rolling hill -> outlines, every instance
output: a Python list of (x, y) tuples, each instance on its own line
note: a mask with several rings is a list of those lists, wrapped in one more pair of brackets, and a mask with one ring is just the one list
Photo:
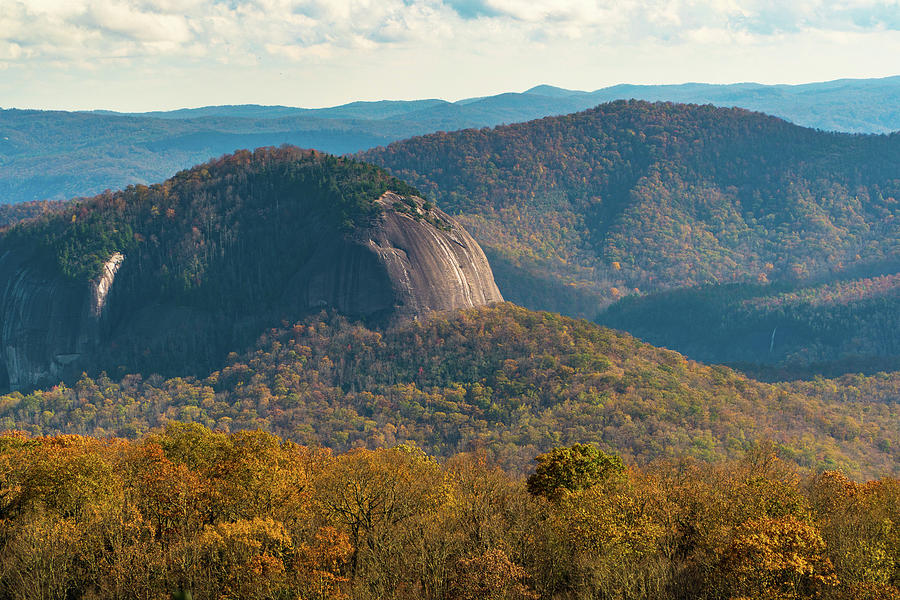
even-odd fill
[(70, 433), (135, 437), (169, 421), (194, 422), (222, 430), (263, 429), (305, 444), (343, 450), (361, 446), (375, 448), (409, 442), (439, 457), (480, 448), (513, 472), (526, 470), (535, 454), (555, 446), (593, 442), (639, 464), (659, 458), (691, 456), (710, 463), (741, 456), (758, 442), (772, 440), (783, 456), (807, 469), (839, 468), (856, 478), (895, 474), (900, 460), (900, 380), (895, 376), (774, 385), (759, 383), (727, 368), (706, 366), (586, 321), (501, 304), (491, 307), (444, 312), (377, 331), (328, 312), (267, 332), (249, 352), (232, 355), (208, 376), (169, 379), (131, 375), (116, 380), (100, 376), (25, 394), (17, 392), (0, 397), (0, 427), (45, 434)]

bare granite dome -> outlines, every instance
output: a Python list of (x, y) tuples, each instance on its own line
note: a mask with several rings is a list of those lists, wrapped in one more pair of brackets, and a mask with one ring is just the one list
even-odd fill
[(391, 321), (420, 317), (431, 311), (471, 307), (502, 301), (489, 264), (481, 248), (468, 232), (449, 216), (418, 198), (387, 193), (378, 200), (385, 210), (370, 226), (321, 244), (307, 266), (295, 279), (290, 289), (301, 297), (306, 307), (332, 306), (348, 314), (375, 318), (384, 317)]
[(69, 280), (36, 258), (27, 248), (0, 249), (0, 388), (26, 389), (101, 369), (139, 371), (162, 360), (199, 372), (228, 351), (238, 350), (268, 327), (326, 307), (385, 326), (400, 320), (419, 318), (432, 311), (471, 307), (502, 301), (486, 257), (476, 241), (455, 220), (421, 199), (387, 192), (379, 200), (381, 213), (365, 226), (343, 231), (311, 221), (297, 230), (297, 248), (315, 248), (299, 270), (281, 284), (280, 298), (237, 314), (227, 313), (213, 305), (188, 305), (157, 295), (153, 300), (129, 289), (142, 275), (127, 256), (117, 253), (110, 257), (99, 276), (88, 283)]

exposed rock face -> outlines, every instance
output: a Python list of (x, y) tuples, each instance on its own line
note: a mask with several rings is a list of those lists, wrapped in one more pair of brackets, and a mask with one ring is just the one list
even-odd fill
[(115, 253), (104, 266), (102, 277), (86, 284), (72, 281), (56, 274), (25, 249), (9, 249), (0, 254), (0, 279), (2, 283), (0, 335), (0, 388), (16, 390), (51, 381), (57, 381), (80, 363), (83, 356), (92, 354), (101, 339), (101, 326), (107, 293), (124, 258), (123, 254)]
[(99, 279), (91, 285), (92, 292), (91, 315), (98, 320), (102, 315), (108, 296), (116, 275), (125, 258), (123, 254), (116, 251), (104, 265)]
[(181, 306), (156, 297), (152, 302), (122, 282), (140, 278), (140, 272), (120, 253), (113, 254), (93, 282), (78, 282), (67, 279), (23, 248), (0, 249), (0, 389), (25, 389), (58, 382), (62, 378), (77, 376), (82, 370), (117, 369), (140, 372), (148, 364), (183, 365), (185, 373), (210, 365), (214, 358), (251, 341), (265, 328), (285, 319), (296, 319), (322, 307), (332, 307), (345, 314), (383, 324), (422, 316), (431, 311), (470, 307), (503, 301), (484, 253), (472, 237), (450, 217), (416, 198), (402, 198), (388, 192), (378, 200), (385, 210), (370, 225), (346, 234), (310, 223), (297, 233), (299, 246), (314, 241), (316, 251), (295, 274), (282, 284), (280, 298), (254, 313), (226, 314), (214, 306)]
[(409, 205), (398, 196), (388, 193), (378, 200), (385, 209), (381, 217), (368, 228), (321, 245), (306, 267), (294, 280), (290, 290), (299, 296), (307, 307), (332, 306), (347, 314), (394, 320), (419, 317), (431, 311), (470, 307), (503, 301), (487, 260), (478, 243), (456, 222), (440, 210), (426, 206), (419, 198), (408, 199)]

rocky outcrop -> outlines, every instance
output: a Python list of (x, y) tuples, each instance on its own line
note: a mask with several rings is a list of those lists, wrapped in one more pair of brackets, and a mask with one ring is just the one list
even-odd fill
[(384, 209), (381, 216), (368, 227), (321, 244), (307, 265), (294, 279), (289, 289), (307, 307), (332, 306), (347, 314), (388, 321), (417, 318), (431, 311), (471, 307), (503, 301), (487, 260), (477, 242), (452, 218), (418, 198), (402, 198), (389, 192), (378, 200)]
[(112, 255), (92, 281), (80, 282), (64, 277), (32, 248), (0, 248), (0, 389), (27, 389), (106, 368), (111, 373), (148, 371), (166, 363), (175, 372), (197, 372), (216, 364), (216, 358), (253, 340), (265, 328), (327, 306), (377, 325), (418, 318), (431, 311), (478, 306), (502, 300), (486, 257), (474, 239), (452, 218), (422, 200), (386, 193), (378, 201), (383, 210), (371, 222), (348, 233), (310, 221), (297, 231), (297, 248), (315, 247), (311, 255), (294, 274), (278, 286), (281, 295), (265, 305), (234, 314), (210, 304), (188, 306), (138, 289), (136, 281), (147, 283), (137, 265), (118, 252)]
[(107, 301), (108, 296), (116, 275), (124, 260), (124, 254), (115, 251), (103, 266), (100, 277), (91, 285), (92, 295), (91, 308), (91, 316), (97, 319), (101, 318)]
[(101, 327), (107, 294), (114, 281), (115, 275), (125, 256), (115, 253), (104, 266), (102, 276), (96, 280), (85, 283), (73, 281), (59, 275), (34, 253), (22, 248), (5, 249), (0, 257), (0, 281), (3, 289), (0, 298), (0, 388), (15, 390), (58, 380), (80, 365), (83, 357), (92, 355), (102, 338)]

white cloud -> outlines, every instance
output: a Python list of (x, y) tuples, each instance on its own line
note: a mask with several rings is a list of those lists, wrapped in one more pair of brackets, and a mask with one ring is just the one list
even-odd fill
[(330, 45), (326, 43), (322, 43), (306, 46), (283, 44), (268, 44), (264, 47), (268, 53), (274, 56), (282, 56), (297, 61), (303, 60), (308, 58), (325, 59), (331, 57), (334, 53), (334, 48)]
[(133, 6), (99, 1), (91, 3), (79, 21), (91, 28), (112, 36), (118, 36), (135, 41), (152, 43), (167, 42), (175, 47), (191, 40), (193, 36), (187, 19), (181, 15), (142, 11)]
[(23, 55), (23, 50), (18, 44), (9, 42), (0, 42), (0, 60), (6, 61), (20, 59)]
[(807, 30), (848, 31), (900, 29), (900, 0), (645, 0), (129, 0), (0, 0), (0, 42), (32, 50), (17, 57), (65, 60), (67, 56), (82, 59), (126, 52), (133, 54), (196, 57), (198, 44), (207, 47), (210, 54), (225, 53), (232, 59), (247, 54), (272, 53), (299, 59), (321, 57), (359, 49), (359, 39), (376, 44), (432, 44), (461, 36), (479, 40), (479, 34), (495, 32), (499, 23), (512, 40), (601, 39), (606, 43), (647, 40), (682, 41), (717, 43), (730, 33), (763, 37)]
[[(900, 36), (900, 0), (117, 0), (0, 0), (0, 63), (24, 73), (21, 85), (37, 86), (36, 71), (47, 81), (53, 70), (70, 71), (89, 68), (101, 72), (113, 60), (121, 77), (158, 72), (187, 73), (186, 69), (253, 68), (261, 84), (308, 67), (362, 73), (368, 84), (378, 84), (388, 72), (396, 90), (396, 79), (417, 66), (420, 77), (430, 77), (429, 68), (446, 70), (435, 75), (454, 85), (471, 81), (477, 69), (484, 81), (510, 81), (514, 72), (519, 78), (546, 63), (548, 74), (599, 73), (618, 78), (620, 65), (643, 63), (646, 74), (675, 56), (692, 57), (698, 80), (704, 66), (722, 63), (719, 57), (735, 52), (755, 52), (762, 48), (804, 48), (822, 62), (831, 54), (828, 45), (847, 38), (881, 58), (885, 41)], [(230, 81), (235, 78), (209, 75), (212, 81)], [(0, 91), (16, 90), (12, 83)]]

